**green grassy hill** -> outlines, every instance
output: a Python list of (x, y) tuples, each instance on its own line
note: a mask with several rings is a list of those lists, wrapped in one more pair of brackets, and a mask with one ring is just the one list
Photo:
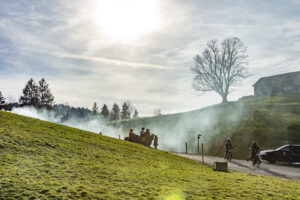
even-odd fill
[(213, 172), (209, 167), (190, 160), (161, 151), (152, 149), (136, 144), (52, 123), (0, 111), (0, 200), (17, 199), (164, 199), (168, 200), (179, 199), (267, 199), (299, 199), (300, 193), (300, 182), (278, 178), (265, 177), (233, 172), (227, 173)]
[[(283, 96), (266, 97), (246, 99), (234, 102), (230, 102), (225, 104), (220, 104), (189, 112), (153, 117), (141, 118), (110, 123), (114, 126), (123, 128), (126, 132), (129, 128), (133, 128), (137, 132), (142, 127), (148, 128), (159, 135), (160, 148), (173, 151), (185, 152), (185, 142), (188, 141), (189, 152), (197, 153), (197, 140), (196, 138), (198, 133), (202, 133), (201, 142), (204, 142), (206, 154), (215, 155), (217, 152), (217, 145), (220, 140), (222, 144), (227, 137), (233, 137), (234, 153), (235, 158), (246, 158), (249, 153), (248, 149), (253, 139), (256, 140), (263, 149), (275, 148), (288, 143), (300, 143), (300, 95), (289, 95)], [(223, 155), (223, 147), (222, 150), (219, 155)]]

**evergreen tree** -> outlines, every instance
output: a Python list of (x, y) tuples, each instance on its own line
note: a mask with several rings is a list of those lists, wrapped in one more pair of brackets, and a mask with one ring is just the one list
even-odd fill
[(133, 115), (133, 118), (137, 118), (138, 116), (138, 112), (136, 108)]
[(39, 82), (38, 87), (39, 104), (39, 106), (44, 107), (52, 107), (54, 102), (54, 97), (51, 92), (49, 86), (49, 85), (45, 80), (43, 77)]
[(129, 119), (131, 114), (130, 111), (130, 103), (126, 102), (125, 101), (122, 107), (121, 115), (121, 119)]
[(121, 119), (120, 118), (120, 108), (119, 107), (115, 102), (112, 108), (112, 110), (110, 114), (110, 120), (112, 121)]
[(27, 82), (27, 83), (24, 89), (23, 90), (23, 95), (20, 97), (19, 102), (21, 106), (28, 105), (38, 106), (39, 102), (39, 96), (38, 87), (32, 78)]
[(97, 104), (95, 101), (92, 108), (92, 113), (93, 115), (97, 115), (99, 111), (98, 110)]
[(101, 110), (101, 113), (100, 114), (106, 119), (110, 118), (109, 117), (109, 112), (108, 108), (106, 104), (104, 104)]
[(0, 91), (0, 105), (6, 104), (5, 103), (5, 99)]

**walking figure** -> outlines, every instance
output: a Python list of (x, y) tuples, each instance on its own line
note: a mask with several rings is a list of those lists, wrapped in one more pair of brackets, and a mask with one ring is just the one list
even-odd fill
[(154, 140), (154, 145), (155, 149), (157, 149), (158, 143), (158, 137), (159, 136), (155, 135)]

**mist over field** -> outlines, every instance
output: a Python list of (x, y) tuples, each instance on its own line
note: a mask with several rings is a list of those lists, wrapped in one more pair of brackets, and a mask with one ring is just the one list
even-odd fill
[(77, 128), (97, 133), (101, 131), (104, 135), (118, 139), (120, 133), (121, 139), (128, 136), (129, 129), (133, 129), (135, 134), (139, 134), (141, 128), (150, 129), (150, 132), (158, 135), (158, 148), (162, 150), (178, 152), (185, 152), (185, 143), (188, 142), (188, 153), (197, 153), (197, 135), (201, 133), (200, 144), (204, 143), (204, 150), (206, 155), (216, 155), (218, 151), (218, 141), (221, 145), (221, 151), (218, 155), (222, 157), (224, 141), (226, 138), (231, 137), (234, 148), (234, 156), (240, 158), (245, 158), (249, 153), (249, 146), (253, 140), (257, 141), (260, 146), (264, 149), (276, 148), (289, 143), (300, 143), (300, 138), (299, 133), (300, 129), (299, 124), (299, 119), (300, 107), (297, 94), (292, 96), (273, 97), (257, 98), (226, 103), (216, 105), (189, 112), (151, 117), (145, 117), (127, 120), (123, 120), (108, 122), (99, 117), (88, 115), (81, 117), (74, 115), (68, 115), (67, 119), (64, 112), (56, 108), (56, 111), (43, 109), (38, 110), (32, 107), (28, 107), (14, 108), (12, 112), (18, 114), (36, 118)]
[[(300, 136), (299, 115), (300, 111), (299, 96), (295, 95), (289, 95), (291, 96), (274, 97), (256, 98), (220, 104), (189, 112), (175, 114), (121, 121), (112, 123), (116, 127), (125, 129), (132, 128), (138, 130), (142, 127), (148, 128), (154, 133), (158, 135), (159, 141), (159, 148), (170, 151), (185, 152), (185, 143), (188, 142), (188, 153), (197, 153), (197, 135), (201, 133), (200, 144), (204, 143), (204, 148), (205, 154), (222, 156), (224, 152), (224, 140), (229, 137), (232, 138), (234, 157), (244, 159), (249, 155), (249, 148), (253, 140), (257, 141), (262, 149), (273, 149), (289, 143), (300, 143)], [(218, 141), (221, 145), (221, 150), (218, 154)]]
[(78, 117), (74, 115), (69, 115), (67, 119), (62, 111), (60, 112), (56, 112), (52, 110), (42, 109), (37, 109), (33, 107), (21, 107), (17, 108), (13, 108), (12, 112), (16, 114), (22, 115), (38, 119), (55, 123), (57, 123), (76, 128), (100, 134), (100, 130), (104, 135), (116, 138), (117, 138), (121, 131), (122, 130), (118, 129), (105, 125), (105, 121), (102, 118), (91, 115), (85, 116), (84, 118)]
[[(137, 124), (136, 126), (128, 127), (126, 125), (119, 127), (115, 127), (107, 124), (105, 120), (99, 117), (91, 115), (86, 116), (83, 118), (71, 115), (65, 120), (65, 113), (62, 111), (56, 112), (52, 110), (42, 109), (37, 109), (33, 107), (21, 107), (17, 108), (13, 108), (12, 112), (16, 114), (22, 115), (42, 120), (61, 124), (72, 127), (77, 128), (84, 130), (93, 132), (99, 134), (101, 130), (104, 135), (115, 138), (118, 138), (120, 133), (121, 139), (127, 136), (130, 128), (133, 128), (135, 134), (139, 134), (142, 124)], [(189, 139), (190, 135), (187, 135), (187, 127), (181, 126), (186, 122), (192, 123), (189, 118), (185, 117), (180, 120), (177, 126), (171, 128), (169, 125), (174, 121), (160, 121), (164, 124), (158, 124), (153, 123), (145, 124), (145, 129), (150, 128), (151, 133), (157, 134), (159, 138), (159, 149), (165, 150), (178, 151), (183, 151), (182, 146), (183, 141), (191, 140), (192, 138)], [(197, 124), (197, 119), (192, 120)], [(189, 129), (190, 133), (192, 131)]]
[[(213, 147), (216, 153), (218, 146), (218, 141), (222, 142), (225, 139), (232, 136), (233, 132), (227, 132), (221, 129), (222, 123), (230, 123), (233, 128), (239, 125), (241, 115), (243, 111), (243, 106), (237, 106), (234, 112), (227, 115), (223, 109), (229, 109), (221, 105), (217, 105), (194, 111), (171, 115), (166, 115), (149, 118), (144, 118), (121, 122), (117, 122), (114, 124), (116, 127), (133, 128), (137, 131), (142, 127), (149, 128), (151, 132), (157, 134), (159, 139), (159, 148), (170, 151), (181, 152), (185, 152), (186, 150), (185, 143), (188, 142), (188, 153), (197, 153), (198, 134), (201, 134), (200, 141), (200, 147), (203, 142), (205, 151)], [(227, 119), (223, 119), (226, 115)]]
[(201, 133), (202, 135), (200, 142), (209, 145), (210, 139), (216, 133), (204, 133), (203, 130), (211, 125), (215, 120), (212, 112), (204, 112), (199, 115), (198, 113), (186, 114), (169, 118), (165, 118), (164, 116), (154, 118), (154, 120), (147, 121), (147, 118), (143, 118), (139, 121), (132, 120), (134, 124), (130, 123), (117, 126), (108, 125), (104, 119), (92, 115), (88, 115), (83, 118), (72, 115), (70, 115), (66, 120), (64, 111), (57, 112), (45, 109), (37, 109), (33, 107), (21, 107), (17, 108), (13, 108), (12, 113), (18, 114), (50, 122), (57, 123), (76, 128), (97, 133), (101, 131), (104, 135), (115, 138), (118, 138), (120, 133), (121, 139), (127, 136), (130, 128), (133, 128), (135, 134), (139, 134), (141, 128), (150, 129), (151, 133), (158, 135), (159, 141), (159, 149), (170, 151), (181, 152), (185, 152), (185, 142), (188, 142), (188, 151), (194, 153), (198, 150), (196, 149), (197, 141), (197, 134)]

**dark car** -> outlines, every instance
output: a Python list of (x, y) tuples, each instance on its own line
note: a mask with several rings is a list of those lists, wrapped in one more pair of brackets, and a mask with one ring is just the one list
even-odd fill
[(300, 145), (285, 145), (281, 147), (280, 147), (275, 150), (267, 150), (261, 151), (259, 155), (261, 160), (265, 160), (271, 163), (275, 163), (276, 161), (281, 162), (287, 162), (291, 163), (296, 162), (300, 162)]

